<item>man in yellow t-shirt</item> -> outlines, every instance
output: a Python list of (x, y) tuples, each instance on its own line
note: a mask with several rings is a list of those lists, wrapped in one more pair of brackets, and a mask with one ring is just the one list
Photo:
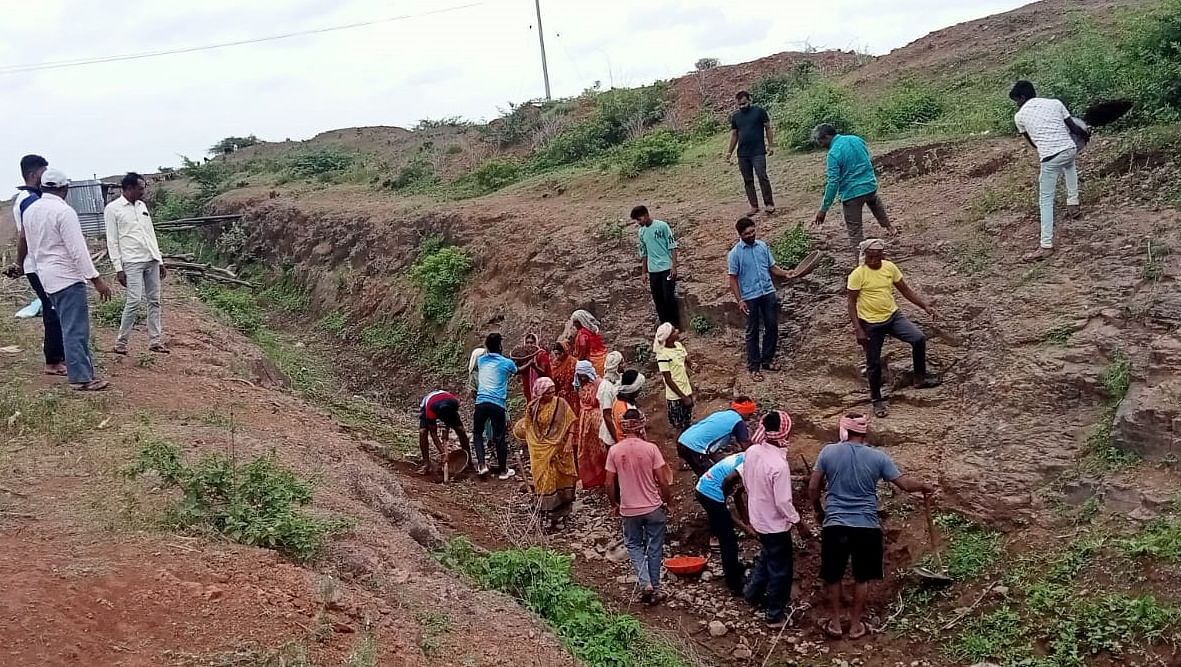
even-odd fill
[(885, 243), (879, 239), (867, 239), (860, 244), (861, 263), (849, 276), (847, 283), (848, 310), (858, 343), (864, 347), (866, 354), (866, 366), (875, 416), (882, 417), (888, 416), (888, 406), (881, 393), (882, 374), (881, 361), (882, 347), (888, 335), (912, 345), (915, 388), (927, 388), (939, 386), (939, 378), (926, 374), (926, 339), (923, 333), (899, 311), (893, 293), (895, 287), (909, 301), (923, 309), (934, 319), (936, 315), (932, 304), (918, 295), (907, 285), (899, 268), (891, 262), (884, 260)]
[(663, 323), (657, 330), (653, 346), (653, 350), (665, 387), (668, 420), (679, 436), (691, 426), (694, 403), (693, 392), (688, 375), (687, 352), (683, 344), (679, 341), (680, 331), (669, 323)]

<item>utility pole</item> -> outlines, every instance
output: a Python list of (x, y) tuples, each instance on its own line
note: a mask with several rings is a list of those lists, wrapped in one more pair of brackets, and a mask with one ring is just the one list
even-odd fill
[(544, 36), (540, 5), (540, 0), (535, 0), (535, 5), (537, 17), (537, 24), (541, 55), (541, 59), (545, 89), (545, 96), (547, 101), (552, 100), (545, 47)]

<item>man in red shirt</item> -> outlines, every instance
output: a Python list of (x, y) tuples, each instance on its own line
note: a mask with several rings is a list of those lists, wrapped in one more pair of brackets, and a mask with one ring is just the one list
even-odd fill
[(663, 557), (663, 546), (666, 529), (666, 507), (671, 497), (671, 473), (657, 445), (644, 440), (645, 420), (641, 411), (633, 408), (623, 414), (621, 425), (624, 438), (608, 450), (605, 485), (613, 508), (623, 519), (624, 540), (636, 572), (643, 602), (653, 604), (660, 600), (659, 586)]
[(428, 474), (435, 468), (431, 463), (428, 441), (428, 435), (440, 453), (440, 464), (446, 467), (447, 453), (447, 431), (445, 430), (442, 439), (439, 434), (438, 422), (442, 421), (446, 428), (455, 432), (464, 451), (471, 455), (470, 444), (459, 413), (460, 400), (455, 394), (441, 390), (430, 392), (420, 403), (419, 424), (419, 441), (423, 464), (419, 471), (420, 474)]

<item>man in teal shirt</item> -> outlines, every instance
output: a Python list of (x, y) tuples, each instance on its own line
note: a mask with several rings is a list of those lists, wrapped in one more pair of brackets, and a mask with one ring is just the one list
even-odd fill
[(838, 134), (831, 124), (822, 124), (813, 129), (813, 138), (816, 143), (828, 150), (826, 173), (826, 187), (823, 200), (815, 219), (817, 225), (822, 224), (838, 193), (841, 197), (844, 217), (852, 250), (856, 257), (859, 243), (863, 240), (863, 206), (868, 205), (878, 223), (892, 236), (897, 231), (892, 226), (878, 194), (878, 185), (871, 158), (865, 141), (858, 136)]
[(638, 223), (639, 254), (641, 259), (641, 276), (646, 275), (657, 313), (659, 323), (669, 323), (680, 329), (679, 310), (675, 294), (678, 264), (677, 243), (670, 227), (665, 221), (652, 219), (646, 206), (640, 205), (634, 207), (631, 212), (631, 218)]

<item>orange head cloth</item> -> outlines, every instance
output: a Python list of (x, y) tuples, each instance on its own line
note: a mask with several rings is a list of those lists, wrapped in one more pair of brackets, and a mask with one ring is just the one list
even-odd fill
[(741, 415), (742, 417), (747, 418), (755, 414), (757, 407), (753, 401), (748, 400), (744, 401), (736, 401), (732, 402), (730, 407)]

